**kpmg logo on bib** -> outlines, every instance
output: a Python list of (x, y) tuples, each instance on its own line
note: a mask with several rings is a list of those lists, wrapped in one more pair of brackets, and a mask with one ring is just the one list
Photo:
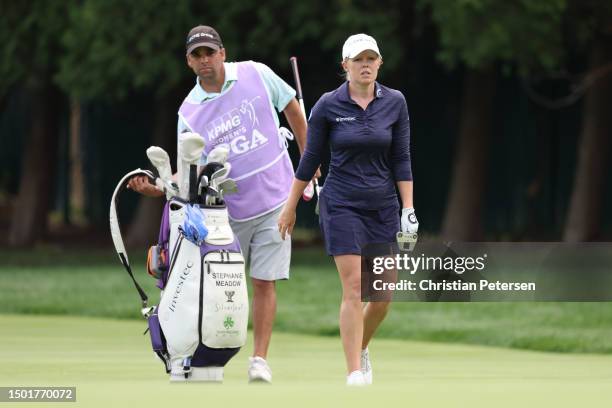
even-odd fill
[(255, 104), (262, 102), (261, 97), (257, 96), (250, 100), (244, 99), (240, 102), (240, 106), (232, 109), (211, 121), (206, 127), (206, 133), (209, 144), (216, 145), (223, 143), (229, 145), (231, 150), (232, 155), (239, 155), (256, 149), (268, 143), (268, 138), (263, 135), (257, 128), (260, 123), (256, 111)]

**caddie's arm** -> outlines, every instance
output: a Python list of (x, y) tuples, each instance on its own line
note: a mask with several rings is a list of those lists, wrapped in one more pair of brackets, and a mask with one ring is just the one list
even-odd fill
[[(284, 114), (292, 130), (297, 142), (300, 154), (302, 156), (306, 147), (307, 135), (307, 123), (303, 113), (297, 100), (294, 97), (287, 105), (283, 111)], [(319, 178), (321, 174), (319, 169), (317, 169), (314, 178)]]
[[(278, 223), (278, 228), (283, 240), (287, 234), (291, 235), (296, 221), (296, 209), (300, 198), (313, 175), (320, 165), (323, 151), (328, 142), (328, 136), (329, 130), (326, 118), (325, 98), (321, 97), (312, 110), (309, 130), (310, 138), (304, 152), (294, 178), (288, 198), (279, 216)], [(303, 117), (298, 105), (298, 109), (302, 118)]]
[(294, 134), (299, 148), (300, 156), (303, 155), (306, 143), (307, 133), (307, 124), (303, 113), (302, 113), (297, 99), (293, 98), (287, 105), (283, 111), (284, 114)]
[(128, 183), (127, 187), (132, 190), (141, 194), (148, 197), (160, 197), (164, 195), (164, 192), (157, 188), (154, 184), (150, 183), (149, 179), (144, 176), (136, 176), (131, 179)]

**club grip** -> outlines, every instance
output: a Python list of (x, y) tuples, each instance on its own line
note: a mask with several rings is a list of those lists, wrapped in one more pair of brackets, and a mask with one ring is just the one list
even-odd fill
[(304, 99), (303, 98), (303, 97), (300, 78), (299, 73), (297, 59), (298, 58), (294, 56), (290, 58), (290, 61), (294, 78), (294, 79), (296, 86), (296, 96), (298, 100)]

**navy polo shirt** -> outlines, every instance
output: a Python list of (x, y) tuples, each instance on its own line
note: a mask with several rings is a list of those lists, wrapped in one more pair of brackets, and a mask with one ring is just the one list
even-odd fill
[(375, 97), (364, 110), (349, 97), (348, 81), (335, 90), (324, 94), (313, 107), (308, 122), (308, 131), (307, 144), (296, 173), (296, 178), (303, 181), (311, 180), (320, 164), (325, 145), (329, 143), (331, 152), (329, 172), (322, 193), (325, 197), (342, 205), (365, 209), (380, 209), (397, 204), (395, 185), (396, 181), (411, 181), (410, 140), (409, 119), (406, 101), (401, 92), (375, 83)]

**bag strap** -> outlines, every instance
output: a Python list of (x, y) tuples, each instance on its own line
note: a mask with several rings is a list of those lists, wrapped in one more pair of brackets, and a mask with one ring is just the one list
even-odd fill
[(130, 266), (129, 260), (122, 237), (118, 218), (116, 208), (118, 201), (119, 194), (126, 189), (128, 181), (135, 176), (142, 175), (148, 177), (154, 182), (155, 178), (152, 172), (138, 168), (126, 174), (120, 181), (116, 187), (113, 194), (110, 205), (109, 220), (112, 239), (117, 253), (121, 262), (132, 280), (135, 287), (139, 294), (142, 304), (141, 313), (146, 319), (155, 310), (155, 306), (148, 307), (148, 296), (136, 280)]

